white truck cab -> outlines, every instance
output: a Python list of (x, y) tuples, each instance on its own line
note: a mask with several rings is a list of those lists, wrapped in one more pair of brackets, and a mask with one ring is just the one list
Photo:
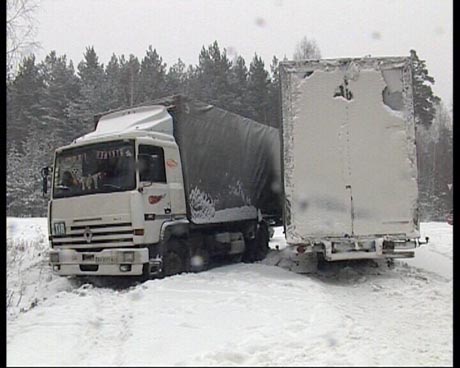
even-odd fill
[(172, 133), (172, 119), (164, 106), (148, 106), (104, 116), (98, 123), (96, 131), (79, 138), (70, 145), (57, 149), (54, 165), (51, 198), (49, 205), (50, 240), (53, 248), (50, 257), (55, 272), (62, 275), (87, 274), (98, 274), (111, 275), (126, 274), (141, 275), (143, 265), (149, 261), (148, 249), (139, 245), (159, 243), (162, 226), (168, 221), (185, 220), (186, 214), (180, 155)]

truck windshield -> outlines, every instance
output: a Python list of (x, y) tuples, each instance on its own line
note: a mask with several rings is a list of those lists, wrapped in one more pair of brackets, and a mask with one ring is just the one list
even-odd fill
[(135, 166), (134, 141), (112, 141), (68, 149), (61, 152), (57, 153), (56, 158), (53, 185), (53, 197), (58, 198), (85, 195), (89, 194), (113, 192), (131, 190), (135, 188)]

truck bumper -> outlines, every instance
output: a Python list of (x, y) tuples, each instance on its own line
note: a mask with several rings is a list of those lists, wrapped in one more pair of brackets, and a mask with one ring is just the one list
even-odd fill
[(89, 276), (93, 275), (98, 276), (137, 276), (143, 274), (143, 265), (149, 262), (148, 248), (135, 249), (129, 248), (122, 248), (120, 249), (105, 249), (99, 252), (80, 252), (70, 249), (51, 250), (49, 254), (49, 261), (54, 274), (65, 276)]

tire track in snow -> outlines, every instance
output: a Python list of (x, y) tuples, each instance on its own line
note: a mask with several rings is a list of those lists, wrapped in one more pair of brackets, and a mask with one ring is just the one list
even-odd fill
[[(360, 287), (346, 288), (339, 282), (332, 285), (331, 293), (337, 293), (337, 305), (345, 313), (353, 312), (353, 317), (356, 323), (355, 328), (365, 346), (349, 344), (349, 348), (357, 351), (356, 357), (365, 356), (368, 360), (363, 360), (362, 364), (392, 365), (405, 364), (448, 364), (452, 349), (451, 339), (452, 331), (450, 324), (452, 320), (451, 294), (445, 292), (448, 280), (436, 274), (404, 264), (397, 263), (394, 269), (383, 269), (379, 278), (370, 271), (367, 282), (361, 283)], [(407, 347), (417, 352), (417, 360), (407, 362)], [(432, 355), (433, 350), (432, 343), (437, 339), (443, 354)], [(367, 346), (379, 346), (371, 354)], [(440, 313), (443, 309), (444, 318), (440, 318)], [(355, 364), (361, 364), (359, 360), (355, 360)], [(359, 280), (359, 271), (355, 280)], [(438, 293), (438, 289), (445, 291)]]
[(76, 337), (73, 349), (78, 354), (78, 361), (85, 365), (118, 365), (123, 364), (123, 351), (124, 345), (131, 334), (129, 320), (133, 318), (132, 314), (129, 310), (129, 301), (125, 294), (108, 289), (100, 289), (94, 288), (88, 285), (84, 285), (72, 293), (78, 295), (77, 299), (84, 298), (88, 299), (90, 303), (82, 303), (83, 308), (79, 308), (77, 316), (73, 316), (77, 326)]

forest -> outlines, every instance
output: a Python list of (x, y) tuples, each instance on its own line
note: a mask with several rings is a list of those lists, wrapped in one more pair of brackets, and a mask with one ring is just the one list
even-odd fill
[[(40, 169), (52, 164), (53, 150), (94, 129), (94, 116), (107, 111), (142, 104), (164, 96), (180, 93), (217, 106), (274, 127), (279, 127), (281, 120), (281, 106), (278, 70), (279, 58), (274, 55), (269, 65), (257, 54), (248, 62), (241, 56), (229, 52), (216, 41), (200, 50), (197, 65), (186, 65), (180, 58), (169, 67), (153, 46), (149, 46), (142, 58), (113, 54), (106, 66), (100, 60), (93, 46), (88, 46), (77, 66), (64, 55), (58, 55), (53, 50), (40, 62), (32, 53), (20, 61), (16, 72), (7, 74), (7, 216), (46, 216), (48, 198), (42, 196)], [(452, 166), (453, 162), (452, 133), (452, 107), (448, 108), (432, 91), (431, 86), (435, 81), (429, 74), (424, 61), (419, 58), (414, 50), (410, 50), (412, 64), (418, 159), (420, 215), (422, 221), (444, 221), (445, 215), (452, 209)], [(317, 45), (304, 39), (298, 45), (292, 59), (317, 58), (321, 56)]]

